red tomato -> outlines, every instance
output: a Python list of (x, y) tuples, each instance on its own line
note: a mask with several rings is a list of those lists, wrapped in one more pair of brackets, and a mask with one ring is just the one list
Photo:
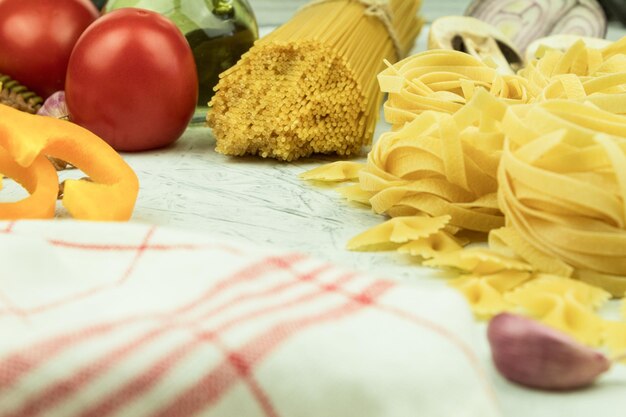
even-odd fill
[(167, 18), (157, 13), (141, 9), (123, 8), (105, 15), (87, 29), (77, 42), (70, 59), (66, 84), (66, 100), (72, 121), (90, 130), (104, 139), (118, 151), (139, 151), (161, 147), (172, 143), (181, 136), (194, 113), (198, 92), (197, 73), (191, 49), (179, 29)]
[(0, 0), (0, 72), (10, 76), (45, 98), (57, 91), (63, 89), (68, 61), (74, 45), (83, 31), (99, 16), (98, 9), (88, 0)]

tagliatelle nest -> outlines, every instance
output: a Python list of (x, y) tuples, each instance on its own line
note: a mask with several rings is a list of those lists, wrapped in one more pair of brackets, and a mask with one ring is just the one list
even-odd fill
[[(587, 270), (599, 277), (603, 275), (621, 276), (619, 286), (608, 278), (603, 284), (601, 279), (595, 281), (617, 296), (623, 296), (626, 292), (626, 134), (626, 117), (614, 115), (586, 104), (561, 101), (551, 101), (540, 105), (520, 116), (512, 109), (506, 116), (515, 122), (503, 124), (505, 132), (510, 139), (503, 155), (499, 175), (499, 201), (510, 228), (522, 237), (510, 247), (533, 264), (537, 270), (554, 269), (556, 258), (562, 266), (553, 271), (568, 277), (578, 271), (582, 278)], [(562, 127), (554, 132), (541, 120), (549, 120)], [(542, 257), (527, 255), (532, 250), (537, 251)], [(509, 240), (501, 239), (505, 246)]]

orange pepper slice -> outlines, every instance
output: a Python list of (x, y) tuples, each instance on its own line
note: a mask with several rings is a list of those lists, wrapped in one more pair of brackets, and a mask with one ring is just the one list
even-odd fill
[(73, 218), (83, 220), (110, 221), (126, 221), (131, 217), (139, 190), (139, 182), (135, 173), (119, 154), (104, 141), (90, 131), (70, 122), (49, 117), (31, 115), (0, 104), (0, 144), (21, 167), (30, 167), (38, 157), (45, 155), (63, 160), (82, 170), (93, 182), (74, 180), (66, 180), (62, 202)]
[(41, 155), (37, 157), (30, 167), (25, 168), (16, 163), (6, 150), (0, 147), (0, 173), (12, 178), (21, 185), (29, 192), (30, 196), (17, 202), (0, 203), (0, 219), (5, 220), (30, 219), (42, 219), (54, 217), (58, 190), (58, 177), (55, 169), (45, 156)]

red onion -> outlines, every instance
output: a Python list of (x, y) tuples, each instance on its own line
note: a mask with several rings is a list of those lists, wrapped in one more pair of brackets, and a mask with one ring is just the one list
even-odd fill
[(464, 14), (474, 17), (491, 24), (501, 30), (515, 45), (523, 53), (529, 44), (536, 39), (556, 34), (567, 34), (600, 38), (605, 38), (607, 29), (607, 18), (600, 4), (595, 0), (474, 0)]

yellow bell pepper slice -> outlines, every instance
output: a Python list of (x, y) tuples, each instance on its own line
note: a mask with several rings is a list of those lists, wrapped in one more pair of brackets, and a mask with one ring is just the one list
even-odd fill
[(31, 115), (0, 104), (0, 144), (21, 167), (29, 167), (41, 156), (49, 156), (63, 160), (82, 170), (93, 182), (73, 180), (66, 180), (62, 202), (73, 218), (83, 220), (110, 221), (125, 221), (131, 217), (139, 190), (139, 182), (135, 173), (116, 151), (96, 135), (81, 127), (70, 122), (49, 117)]
[(40, 155), (27, 169), (16, 163), (6, 150), (0, 147), (0, 173), (12, 178), (24, 187), (31, 195), (19, 201), (0, 203), (0, 220), (32, 219), (42, 219), (54, 217), (58, 190), (58, 177), (56, 171), (44, 155)]

